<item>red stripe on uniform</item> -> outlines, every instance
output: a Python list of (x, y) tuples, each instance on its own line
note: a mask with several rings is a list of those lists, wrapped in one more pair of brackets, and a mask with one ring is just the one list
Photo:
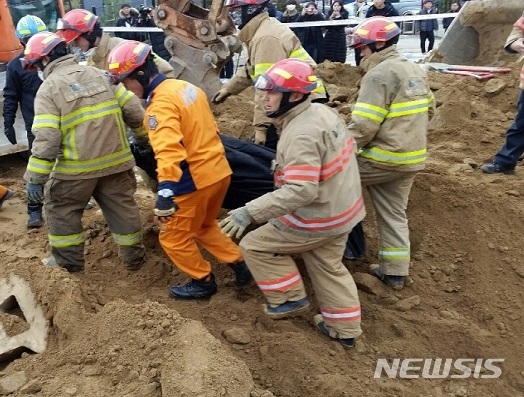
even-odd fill
[(266, 292), (279, 291), (284, 292), (289, 290), (293, 287), (297, 285), (303, 281), (298, 270), (284, 277), (277, 279), (268, 280), (262, 281), (257, 281), (257, 285), (259, 286), (260, 290)]
[(339, 322), (356, 321), (361, 319), (361, 306), (354, 306), (356, 307), (345, 308), (331, 309), (321, 308), (320, 310), (322, 315), (324, 319), (333, 322)]
[(363, 210), (364, 206), (363, 198), (361, 195), (348, 210), (336, 216), (322, 219), (306, 219), (298, 216), (294, 213), (289, 214), (279, 217), (278, 219), (289, 227), (297, 229), (312, 231), (318, 231), (334, 229), (340, 227), (349, 223)]

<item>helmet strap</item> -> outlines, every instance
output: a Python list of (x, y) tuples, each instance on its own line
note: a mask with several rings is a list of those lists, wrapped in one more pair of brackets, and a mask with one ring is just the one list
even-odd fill
[(270, 118), (275, 118), (280, 116), (287, 112), (298, 105), (306, 100), (309, 96), (309, 94), (303, 94), (302, 98), (296, 101), (291, 102), (290, 99), (292, 92), (283, 92), (283, 95), (280, 104), (279, 108), (275, 111), (271, 112), (266, 112), (266, 116)]

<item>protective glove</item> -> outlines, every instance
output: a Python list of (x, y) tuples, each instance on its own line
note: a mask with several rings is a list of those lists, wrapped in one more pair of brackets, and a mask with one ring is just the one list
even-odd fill
[(9, 127), (5, 127), (5, 132), (4, 130), (5, 135), (9, 141), (12, 145), (17, 145), (16, 132), (13, 126), (7, 126)]
[(169, 218), (178, 210), (178, 206), (176, 204), (173, 199), (174, 195), (173, 191), (170, 189), (162, 189), (158, 191), (158, 194), (156, 203), (156, 207), (153, 211), (156, 216), (160, 218)]
[(254, 220), (249, 213), (246, 207), (244, 206), (229, 212), (227, 217), (220, 221), (219, 225), (224, 233), (231, 237), (235, 236), (238, 240), (241, 237), (245, 230)]
[(213, 96), (212, 102), (215, 104), (219, 104), (225, 101), (231, 94), (223, 87)]
[(44, 199), (43, 184), (27, 183), (26, 189), (29, 202), (34, 203), (43, 203)]
[(253, 143), (263, 146), (265, 145), (267, 136), (267, 127), (263, 126), (255, 126), (255, 129), (254, 134), (252, 139)]

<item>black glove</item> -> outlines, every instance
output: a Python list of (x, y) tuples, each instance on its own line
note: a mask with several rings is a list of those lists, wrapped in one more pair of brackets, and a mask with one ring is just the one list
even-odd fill
[(12, 126), (6, 126), (4, 131), (5, 135), (9, 141), (12, 145), (16, 145), (17, 144), (16, 133), (15, 128)]

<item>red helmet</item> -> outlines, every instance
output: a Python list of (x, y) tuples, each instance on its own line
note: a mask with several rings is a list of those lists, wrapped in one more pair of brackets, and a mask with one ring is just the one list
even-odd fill
[(268, 91), (273, 90), (283, 92), (298, 92), (304, 94), (310, 93), (318, 86), (318, 79), (312, 67), (306, 63), (297, 59), (291, 58), (279, 61), (269, 68), (267, 72), (258, 76), (255, 81), (254, 85), (256, 89)]
[(23, 68), (27, 70), (35, 70), (34, 63), (38, 61), (51, 53), (51, 52), (59, 43), (65, 43), (64, 39), (50, 32), (42, 32), (36, 34), (29, 39), (24, 50), (24, 56), (21, 61)]
[(401, 30), (396, 23), (385, 17), (372, 17), (365, 20), (356, 27), (353, 36), (353, 41), (352, 48), (359, 48), (377, 42), (386, 42), (395, 37), (401, 34)]
[(124, 79), (137, 68), (144, 64), (148, 56), (151, 52), (151, 46), (147, 44), (136, 41), (125, 41), (120, 43), (112, 49), (108, 56), (108, 71), (116, 80), (121, 81)]
[(231, 8), (238, 8), (244, 6), (260, 6), (270, 1), (268, 0), (226, 0), (225, 5)]
[(92, 32), (96, 23), (98, 22), (98, 16), (84, 9), (73, 9), (65, 14), (57, 23), (57, 30), (56, 34), (65, 39), (68, 44), (77, 38), (82, 34)]

